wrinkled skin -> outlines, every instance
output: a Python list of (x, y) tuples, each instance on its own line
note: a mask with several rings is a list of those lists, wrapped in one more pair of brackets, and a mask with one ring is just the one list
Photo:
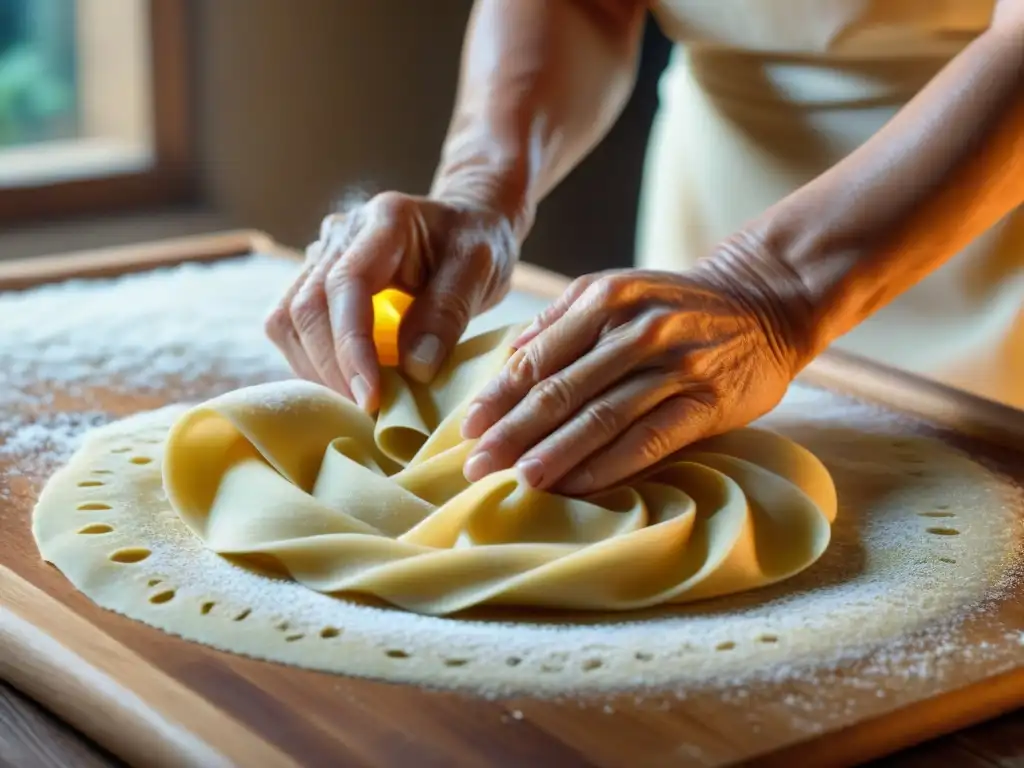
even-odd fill
[[(796, 340), (783, 303), (756, 273), (730, 267), (729, 252), (686, 273), (626, 270), (584, 276), (577, 281), (515, 341), (516, 350), (503, 370), (477, 397), (462, 428), (465, 438), (480, 438), (464, 469), (471, 481), (513, 465), (532, 486), (574, 494), (591, 493), (621, 481), (697, 440), (747, 423), (776, 406), (799, 367)], [(306, 267), (267, 320), (267, 331), (300, 376), (330, 386), (373, 412), (379, 403), (379, 369), (372, 340), (372, 294), (395, 286), (417, 297), (400, 328), (400, 363), (407, 375), (428, 382), (474, 315), (496, 304), (507, 292), (518, 252), (507, 221), (486, 211), (391, 192), (324, 221), (320, 240), (309, 248)], [(439, 341), (422, 346), (423, 335), (434, 335)]]
[(372, 337), (373, 325), (372, 295), (392, 286), (416, 296), (401, 325), (399, 343), (401, 366), (408, 375), (424, 383), (432, 379), (474, 315), (495, 305), (507, 292), (517, 253), (509, 222), (483, 209), (389, 192), (323, 221), (320, 239), (308, 248), (305, 268), (266, 320), (266, 331), (298, 376), (321, 383), (355, 400), (363, 408), (373, 413), (379, 405), (380, 372)]
[(514, 464), (533, 487), (553, 488), (572, 495), (590, 493), (620, 482), (701, 438), (744, 425), (775, 407), (795, 374), (789, 349), (741, 285), (709, 270), (698, 269), (686, 274), (655, 271), (625, 270), (581, 277), (515, 343), (517, 350), (504, 369), (475, 400), (463, 425), (464, 436), (480, 439), (466, 465), (467, 478), (474, 479)]

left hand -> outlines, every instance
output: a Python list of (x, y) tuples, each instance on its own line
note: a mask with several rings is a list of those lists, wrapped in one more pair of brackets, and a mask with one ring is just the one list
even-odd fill
[(606, 272), (580, 278), (514, 342), (515, 351), (501, 373), (474, 399), (462, 428), (465, 439), (480, 438), (464, 467), (470, 481), (515, 465), (528, 485), (574, 495), (590, 494), (625, 480), (695, 441), (746, 424), (775, 407), (803, 362), (783, 307), (762, 284), (755, 290), (748, 275), (732, 278), (726, 270), (698, 267), (686, 273), (632, 270)]

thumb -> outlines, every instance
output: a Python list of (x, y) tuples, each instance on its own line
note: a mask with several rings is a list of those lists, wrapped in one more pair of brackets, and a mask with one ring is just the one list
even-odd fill
[(471, 318), (480, 308), (491, 276), (483, 265), (489, 263), (489, 259), (464, 259), (454, 258), (443, 261), (434, 276), (416, 298), (402, 321), (399, 332), (399, 345), (402, 368), (413, 379), (421, 383), (430, 383), (463, 334)]

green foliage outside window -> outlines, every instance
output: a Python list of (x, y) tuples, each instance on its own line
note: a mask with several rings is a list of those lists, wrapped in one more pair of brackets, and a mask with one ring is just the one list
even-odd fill
[(0, 0), (0, 147), (33, 143), (74, 137), (77, 132), (77, 93), (75, 71), (74, 0)]

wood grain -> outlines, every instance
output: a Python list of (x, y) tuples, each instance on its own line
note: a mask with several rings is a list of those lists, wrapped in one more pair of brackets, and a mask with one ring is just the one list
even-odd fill
[(52, 256), (0, 262), (0, 291), (13, 291), (64, 280), (102, 278), (172, 266), (186, 262), (210, 262), (244, 255), (255, 251), (288, 253), (278, 247), (265, 234), (252, 230), (240, 230), (213, 234), (205, 234), (164, 240), (154, 243), (81, 251)]
[[(1024, 630), (1024, 596), (1015, 593), (960, 628), (964, 644), (988, 643), (999, 653), (963, 659), (950, 679), (907, 679), (899, 689), (873, 679), (888, 695), (878, 698), (871, 689), (855, 694), (821, 682), (791, 680), (757, 686), (742, 703), (714, 684), (687, 692), (685, 699), (655, 693), (578, 697), (570, 700), (514, 699), (487, 702), (461, 693), (432, 691), (300, 670), (228, 654), (183, 641), (95, 606), (40, 560), (27, 527), (35, 494), (46, 477), (12, 475), (0, 458), (0, 526), (5, 538), (0, 560), (0, 674), (129, 763), (155, 764), (150, 749), (160, 744), (160, 765), (194, 764), (195, 759), (255, 765), (538, 765), (656, 766), (661, 765), (849, 765), (1004, 712), (1024, 703), (1024, 668), (1020, 649), (1004, 641), (1008, 629)], [(1016, 479), (1024, 483), (1024, 430), (988, 403), (842, 358), (828, 358), (808, 375), (934, 422), (926, 428), (985, 456)], [(283, 252), (258, 232), (223, 235), (0, 266), (0, 289), (18, 289), (71, 276), (105, 276), (191, 260), (214, 260), (253, 250)], [(566, 279), (525, 266), (516, 273), (517, 288), (550, 296), (562, 291)], [(809, 697), (835, 718), (810, 725), (785, 703), (793, 695)], [(124, 414), (156, 402), (125, 397), (111, 406)], [(852, 666), (848, 673), (872, 682), (866, 667)], [(893, 406), (886, 397), (892, 389), (901, 405)], [(967, 424), (974, 438), (961, 434)]]
[(36, 768), (65, 768), (70, 765), (79, 768), (122, 768), (123, 764), (93, 742), (87, 740), (16, 689), (0, 682), (0, 765), (22, 768), (29, 766)]
[[(93, 735), (99, 743), (117, 743), (116, 753), (131, 763), (173, 766), (181, 763), (206, 766), (250, 765), (291, 766), (295, 764), (221, 710), (197, 698), (186, 687), (146, 663), (53, 598), (0, 565), (0, 646), (7, 651), (0, 659), (0, 677), (11, 681), (32, 697), (47, 702), (56, 713)], [(60, 640), (74, 637), (73, 650)], [(159, 702), (158, 710), (148, 702)]]

